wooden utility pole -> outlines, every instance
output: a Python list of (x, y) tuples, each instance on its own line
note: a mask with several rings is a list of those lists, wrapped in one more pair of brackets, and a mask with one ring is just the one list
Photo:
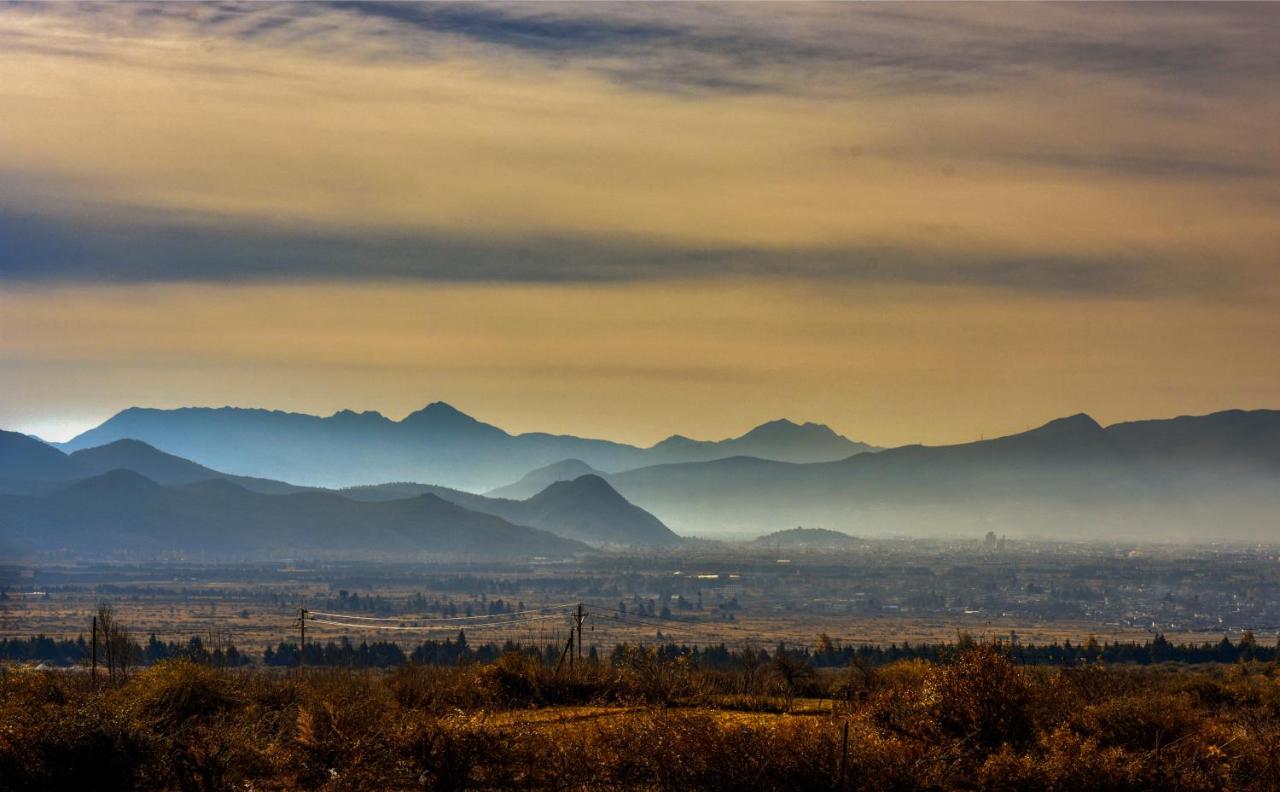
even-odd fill
[(305, 625), (307, 610), (303, 607), (299, 607), (298, 623), (300, 635), (299, 654), (299, 669), (305, 667)]
[(92, 620), (91, 660), (91, 670), (92, 678), (96, 681), (97, 671), (97, 615), (95, 614)]
[(558, 676), (567, 656), (571, 672), (573, 667), (573, 658), (574, 630), (570, 629), (568, 639), (564, 647), (556, 668), (556, 673)]
[(582, 660), (582, 626), (584, 615), (582, 604), (579, 602), (575, 616), (575, 620), (577, 636), (577, 649), (578, 659)]

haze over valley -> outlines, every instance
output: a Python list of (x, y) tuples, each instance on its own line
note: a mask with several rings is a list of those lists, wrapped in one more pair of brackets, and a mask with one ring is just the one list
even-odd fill
[(359, 557), (568, 555), (598, 547), (671, 547), (683, 537), (750, 538), (800, 525), (862, 535), (959, 536), (995, 531), (1019, 537), (1051, 536), (1082, 541), (1115, 537), (1152, 541), (1280, 541), (1280, 411), (1236, 411), (1101, 426), (1085, 414), (1064, 417), (1016, 435), (954, 445), (879, 449), (842, 437), (823, 425), (774, 420), (737, 438), (715, 442), (673, 438), (646, 449), (604, 440), (536, 433), (513, 435), (438, 401), (400, 421), (346, 411), (327, 418), (264, 410), (188, 408), (175, 410), (128, 409), (57, 448), (18, 433), (5, 433), (0, 448), (0, 492), (6, 500), (0, 527), (9, 550), (237, 557), (353, 554)]

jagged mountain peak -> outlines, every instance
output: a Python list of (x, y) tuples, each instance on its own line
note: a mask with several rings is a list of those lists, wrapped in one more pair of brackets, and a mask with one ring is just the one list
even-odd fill
[(429, 403), (421, 409), (409, 414), (405, 419), (430, 417), (435, 419), (448, 418), (460, 418), (470, 420), (476, 420), (444, 401), (435, 401)]
[(785, 418), (781, 418), (764, 423), (750, 430), (738, 439), (756, 439), (773, 438), (787, 436), (823, 437), (835, 439), (844, 439), (827, 425), (812, 422), (798, 423)]
[(669, 450), (698, 445), (705, 441), (698, 441), (681, 434), (673, 434), (653, 445), (650, 449), (659, 450)]
[(561, 480), (548, 485), (542, 492), (534, 496), (535, 499), (554, 495), (558, 496), (568, 493), (597, 496), (605, 496), (625, 500), (605, 479), (595, 473), (589, 473), (577, 477), (571, 480)]
[(1021, 436), (1047, 438), (1072, 438), (1102, 436), (1106, 434), (1104, 428), (1090, 416), (1085, 413), (1079, 413), (1072, 415), (1052, 420), (1039, 427), (1023, 433)]
[(567, 537), (595, 543), (642, 545), (671, 545), (680, 542), (679, 537), (653, 515), (632, 503), (600, 475), (586, 474), (569, 481), (556, 481), (532, 497), (515, 505), (535, 525), (546, 528)]
[(406, 416), (399, 423), (406, 426), (414, 427), (452, 430), (465, 429), (478, 429), (505, 434), (502, 430), (478, 420), (443, 401), (436, 401)]

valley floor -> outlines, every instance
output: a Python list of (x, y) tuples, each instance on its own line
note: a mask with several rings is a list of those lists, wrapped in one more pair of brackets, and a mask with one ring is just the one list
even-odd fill
[[(604, 651), (618, 642), (675, 642), (685, 645), (814, 645), (822, 632), (844, 644), (935, 643), (955, 641), (959, 633), (1031, 644), (1086, 640), (1147, 642), (1159, 633), (1177, 644), (1240, 639), (1248, 630), (1269, 646), (1280, 627), (1280, 551), (1273, 547), (1162, 547), (1011, 542), (1004, 552), (986, 552), (978, 541), (871, 540), (844, 552), (786, 552), (747, 546), (671, 552), (605, 554), (573, 563), (475, 564), (272, 563), (218, 564), (173, 561), (0, 563), (0, 638), (88, 636), (97, 604), (108, 602), (137, 639), (184, 643), (194, 635), (229, 641), (254, 659), (281, 641), (295, 640), (299, 608), (347, 614), (343, 625), (314, 623), (308, 629), (315, 640), (394, 640), (409, 645), (423, 640), (453, 638), (462, 627), (472, 643), (515, 641), (526, 646), (562, 645), (570, 619), (523, 620), (512, 617), (550, 605), (582, 602), (588, 614), (584, 643)], [(372, 619), (403, 618), (428, 626), (420, 630), (380, 630)]]

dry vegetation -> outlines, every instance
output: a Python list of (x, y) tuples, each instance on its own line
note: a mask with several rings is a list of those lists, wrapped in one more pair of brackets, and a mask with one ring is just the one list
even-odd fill
[(617, 662), (557, 672), (528, 655), (510, 654), (493, 664), (446, 668), (407, 666), (391, 672), (313, 671), (277, 674), (259, 670), (224, 671), (183, 661), (166, 662), (111, 683), (81, 673), (8, 670), (0, 679), (0, 788), (15, 790), (84, 789), (713, 789), (1276, 789), (1280, 784), (1280, 678), (1271, 664), (1169, 668), (1021, 668), (996, 647), (980, 644), (937, 666), (920, 662), (822, 672), (783, 660), (727, 671), (702, 670), (636, 648)]

